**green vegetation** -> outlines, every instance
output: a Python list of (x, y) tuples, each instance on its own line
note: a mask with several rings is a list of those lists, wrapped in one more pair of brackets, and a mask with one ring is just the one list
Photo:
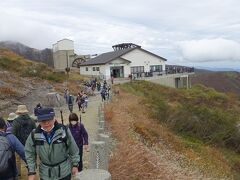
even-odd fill
[(19, 74), (20, 76), (25, 77), (36, 77), (54, 82), (63, 82), (68, 77), (63, 73), (58, 73), (53, 71), (53, 69), (49, 68), (46, 64), (34, 62), (29, 60), (24, 59), (23, 57), (19, 56), (8, 50), (4, 49), (0, 49), (0, 69), (6, 70), (11, 72), (15, 72)]
[[(238, 100), (223, 93), (220, 93), (211, 88), (200, 85), (196, 85), (191, 89), (176, 89), (170, 88), (144, 81), (137, 81), (121, 85), (120, 88), (139, 96), (144, 97), (144, 103), (147, 104), (150, 109), (151, 116), (157, 119), (183, 138), (186, 147), (190, 147), (196, 150), (203, 145), (209, 145), (213, 147), (217, 147), (220, 149), (226, 149), (225, 154), (230, 157), (229, 160), (232, 164), (232, 168), (236, 169), (240, 167), (240, 131), (238, 126), (240, 109)], [(229, 153), (229, 152), (231, 152), (231, 157)]]

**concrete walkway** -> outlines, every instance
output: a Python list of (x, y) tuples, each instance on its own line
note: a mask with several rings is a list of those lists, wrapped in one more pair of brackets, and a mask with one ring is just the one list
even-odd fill
[[(83, 123), (88, 133), (89, 137), (89, 143), (90, 143), (95, 140), (97, 136), (98, 124), (98, 108), (101, 102), (101, 97), (99, 93), (97, 92), (95, 92), (95, 96), (90, 96), (89, 99), (88, 108), (87, 108), (85, 113), (81, 113), (78, 111), (78, 107), (76, 103), (74, 104), (73, 108), (73, 112), (78, 114), (79, 115), (81, 114), (82, 119), (82, 123)], [(60, 110), (64, 111), (63, 112), (64, 125), (66, 125), (70, 122), (68, 122), (68, 117), (70, 113), (68, 109), (67, 103), (60, 107), (54, 107), (56, 116), (55, 117), (60, 124), (61, 122), (61, 115)], [(89, 146), (88, 150), (84, 150), (83, 153), (83, 167), (84, 169), (88, 169), (89, 166), (90, 146)], [(21, 169), (22, 175), (19, 179), (20, 180), (26, 180), (27, 178), (27, 170), (24, 163), (22, 163), (22, 165)], [(37, 179), (39, 178), (37, 172)]]
[[(84, 125), (86, 130), (87, 130), (89, 137), (89, 144), (93, 141), (96, 140), (98, 127), (98, 108), (101, 102), (101, 97), (99, 93), (95, 91), (95, 96), (89, 96), (89, 100), (87, 110), (86, 108), (85, 113), (79, 112), (78, 107), (79, 106), (75, 103), (73, 107), (73, 112), (79, 115), (80, 116), (81, 115), (82, 122)], [(64, 111), (63, 112), (63, 116), (64, 122), (65, 125), (69, 123), (68, 120), (69, 112), (67, 104), (65, 104), (61, 107), (55, 108), (56, 118), (61, 124), (61, 117), (60, 110)], [(83, 164), (84, 168), (88, 168), (89, 166), (89, 153), (90, 147), (89, 145), (88, 149), (83, 151)]]

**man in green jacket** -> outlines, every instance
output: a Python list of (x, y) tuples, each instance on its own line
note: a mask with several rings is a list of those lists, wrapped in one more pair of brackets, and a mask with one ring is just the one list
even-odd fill
[(70, 130), (63, 125), (58, 123), (54, 118), (55, 114), (53, 108), (43, 108), (38, 110), (37, 115), (39, 125), (29, 136), (26, 142), (25, 147), (25, 154), (27, 162), (28, 168), (28, 173), (29, 177), (28, 180), (36, 180), (36, 172), (37, 163), (36, 161), (38, 155), (39, 157), (39, 174), (41, 180), (71, 180), (71, 175), (75, 176), (79, 169), (77, 168), (79, 160), (80, 160), (78, 148), (71, 134)]

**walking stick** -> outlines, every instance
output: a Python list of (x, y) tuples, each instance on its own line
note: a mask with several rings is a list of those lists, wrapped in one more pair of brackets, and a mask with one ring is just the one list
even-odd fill
[(62, 110), (60, 110), (61, 116), (61, 120), (63, 125), (64, 125), (63, 118)]

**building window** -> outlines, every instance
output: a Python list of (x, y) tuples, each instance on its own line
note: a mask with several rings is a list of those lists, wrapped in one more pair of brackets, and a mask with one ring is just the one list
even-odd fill
[(85, 71), (88, 71), (88, 67), (87, 68), (86, 66)]
[(162, 65), (151, 65), (150, 68), (150, 72), (161, 72), (162, 70)]
[(131, 74), (139, 73), (143, 73), (144, 71), (144, 66), (133, 66), (135, 67), (131, 67)]
[(96, 67), (96, 71), (99, 71), (99, 67)]
[(95, 71), (95, 67), (93, 67), (92, 70)]

